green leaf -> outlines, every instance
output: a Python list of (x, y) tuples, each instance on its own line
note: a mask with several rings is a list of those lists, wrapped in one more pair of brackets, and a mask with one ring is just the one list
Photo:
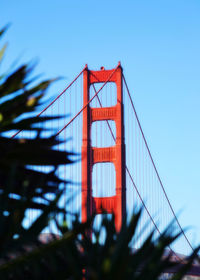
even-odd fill
[(7, 44), (6, 44), (1, 48), (0, 53), (0, 64), (2, 60), (7, 47)]
[(10, 24), (7, 24), (7, 25), (3, 27), (0, 31), (0, 38), (3, 34), (4, 36), (4, 34), (10, 26)]

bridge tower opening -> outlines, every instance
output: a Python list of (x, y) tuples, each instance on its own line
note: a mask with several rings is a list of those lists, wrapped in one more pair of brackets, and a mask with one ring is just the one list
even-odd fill
[[(117, 231), (121, 229), (122, 222), (126, 215), (126, 184), (125, 153), (124, 128), (123, 88), (122, 87), (122, 75), (123, 71), (120, 63), (117, 68), (110, 70), (106, 70), (102, 66), (100, 71), (95, 71), (89, 70), (87, 66), (83, 73), (83, 107), (87, 106), (83, 111), (83, 126), (82, 149), (82, 222), (87, 221), (89, 217), (94, 214), (102, 214), (105, 210), (108, 214), (113, 213), (115, 216), (115, 226)], [(107, 197), (94, 197), (92, 194), (92, 171), (95, 164), (109, 162), (114, 164), (116, 175), (115, 195)], [(109, 107), (93, 108), (89, 105), (90, 95), (90, 88), (93, 84), (102, 83), (106, 84), (110, 82), (114, 83), (116, 84), (117, 98), (117, 102), (115, 106)], [(115, 145), (110, 147), (93, 147), (91, 144), (91, 127), (93, 122), (100, 121), (107, 121), (109, 120), (115, 121), (116, 127), (116, 136)]]

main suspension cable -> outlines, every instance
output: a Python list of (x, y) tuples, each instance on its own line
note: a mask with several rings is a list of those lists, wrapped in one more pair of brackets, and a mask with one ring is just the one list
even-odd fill
[[(87, 67), (87, 64), (83, 69), (74, 79), (59, 95), (50, 103), (39, 113), (35, 116), (38, 117), (44, 113), (48, 108), (52, 106), (55, 102), (56, 101), (68, 90), (81, 75)], [(23, 129), (21, 129), (11, 136), (11, 138), (13, 138), (17, 136), (22, 130)]]
[(163, 191), (166, 199), (172, 212), (177, 223), (180, 229), (188, 244), (192, 250), (193, 252), (194, 250), (194, 249), (186, 235), (177, 217), (170, 201), (168, 197), (165, 189), (158, 172), (152, 156), (150, 150), (148, 146), (147, 141), (146, 139), (137, 114), (133, 101), (131, 97), (130, 91), (129, 91), (127, 83), (123, 74), (123, 80), (129, 97), (131, 104), (132, 107), (138, 124), (140, 130), (146, 147), (151, 161), (153, 165), (155, 171), (160, 184)]
[[(133, 178), (127, 165), (125, 165), (125, 168), (135, 189), (143, 206), (147, 213), (155, 228), (161, 237), (161, 233), (153, 218), (148, 209), (135, 183)], [(109, 130), (114, 141), (116, 141), (116, 139), (113, 132), (108, 120), (106, 120), (106, 122), (108, 126)], [(182, 262), (183, 262), (183, 259), (178, 256), (171, 247), (172, 246), (168, 245), (169, 248), (172, 253)], [(98, 95), (97, 94), (97, 99), (101, 108), (103, 107)], [(94, 84), (92, 85), (95, 92), (95, 93), (97, 92), (95, 88)]]
[(96, 96), (98, 96), (99, 93), (109, 81), (112, 77), (118, 68), (119, 67), (119, 63), (117, 66), (109, 76), (102, 86), (101, 87), (95, 94), (82, 108), (67, 124), (60, 130), (57, 132), (56, 136), (58, 135), (72, 123), (83, 111), (92, 101)]

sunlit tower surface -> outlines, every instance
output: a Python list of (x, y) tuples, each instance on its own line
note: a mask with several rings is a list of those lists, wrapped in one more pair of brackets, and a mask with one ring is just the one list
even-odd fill
[[(126, 215), (126, 199), (125, 154), (124, 129), (124, 109), (123, 100), (122, 77), (122, 67), (119, 65), (116, 70), (105, 70), (103, 66), (100, 71), (91, 71), (86, 67), (83, 73), (83, 107), (87, 106), (83, 112), (82, 156), (82, 220), (84, 223), (93, 214), (102, 214), (103, 212), (112, 213), (115, 215), (115, 225), (118, 232), (122, 224), (122, 220)], [(95, 164), (100, 163), (110, 162), (114, 164), (116, 175), (115, 195), (107, 197), (94, 197), (92, 193), (92, 171)], [(93, 147), (91, 143), (91, 127), (93, 122), (103, 121), (107, 121), (109, 120), (114, 121), (116, 126), (116, 138), (115, 145), (110, 147)], [(117, 102), (115, 106), (108, 107), (92, 108), (89, 103), (90, 97), (90, 88), (98, 83), (109, 83), (111, 82), (116, 84)], [(103, 176), (107, 176), (104, 173)]]

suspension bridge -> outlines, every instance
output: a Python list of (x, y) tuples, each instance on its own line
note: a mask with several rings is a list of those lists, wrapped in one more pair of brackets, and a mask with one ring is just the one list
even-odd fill
[[(115, 227), (119, 231), (124, 218), (129, 219), (135, 209), (142, 206), (144, 210), (138, 231), (138, 238), (134, 246), (139, 247), (146, 236), (153, 230), (157, 236), (173, 221), (174, 229), (182, 233), (178, 241), (178, 248), (186, 248), (185, 252), (190, 253), (193, 249), (192, 245), (186, 235), (177, 217), (157, 169), (146, 139), (133, 102), (133, 96), (130, 91), (120, 63), (114, 69), (108, 70), (103, 67), (97, 71), (89, 70), (87, 64), (83, 69), (67, 87), (48, 105), (37, 115), (64, 115), (64, 117), (46, 125), (57, 131), (57, 137), (65, 141), (56, 148), (63, 150), (72, 151), (81, 154), (81, 160), (75, 164), (59, 167), (59, 176), (72, 182), (64, 186), (64, 194), (61, 202), (70, 213), (79, 213), (80, 221), (86, 221), (92, 214), (96, 213), (94, 226), (99, 227), (103, 208), (108, 214), (115, 213)], [(147, 228), (144, 235), (143, 227)], [(12, 137), (17, 136), (18, 132)], [(171, 247), (170, 250), (176, 251)], [(178, 260), (179, 256), (175, 254)]]

